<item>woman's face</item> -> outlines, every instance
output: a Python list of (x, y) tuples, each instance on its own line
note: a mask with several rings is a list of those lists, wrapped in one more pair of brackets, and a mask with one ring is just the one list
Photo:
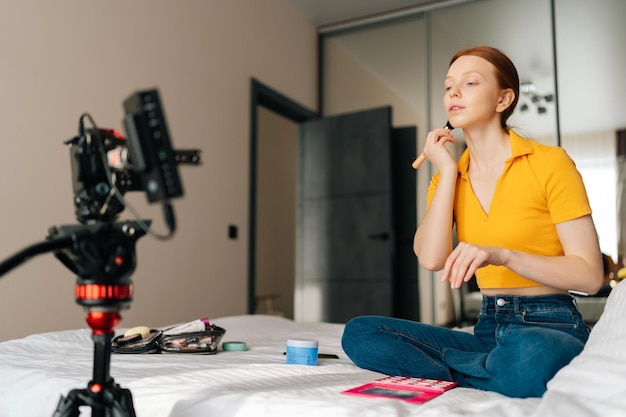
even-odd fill
[(488, 61), (478, 56), (466, 55), (458, 58), (449, 68), (444, 83), (445, 88), (444, 103), (450, 123), (456, 128), (466, 128), (485, 123), (489, 123), (496, 119), (499, 124), (500, 113), (503, 109), (498, 111), (503, 91), (498, 84), (495, 74), (495, 67)]

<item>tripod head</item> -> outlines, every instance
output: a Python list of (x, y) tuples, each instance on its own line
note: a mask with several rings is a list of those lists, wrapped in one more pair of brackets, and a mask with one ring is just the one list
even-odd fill
[(127, 308), (132, 300), (133, 289), (130, 277), (136, 266), (135, 242), (146, 233), (134, 222), (99, 222), (86, 225), (57, 226), (50, 229), (49, 238), (54, 239), (68, 238), (75, 243), (70, 247), (62, 248), (55, 251), (55, 255), (64, 265), (78, 276), (75, 294), (77, 303), (89, 309), (108, 310), (118, 310)]

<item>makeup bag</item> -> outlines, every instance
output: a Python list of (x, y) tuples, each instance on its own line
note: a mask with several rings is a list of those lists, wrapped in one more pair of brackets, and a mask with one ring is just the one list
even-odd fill
[(204, 331), (188, 332), (177, 334), (166, 334), (162, 331), (157, 329), (151, 329), (149, 333), (144, 335), (140, 334), (135, 334), (127, 336), (121, 335), (114, 338), (111, 343), (112, 352), (116, 353), (129, 354), (166, 353), (185, 353), (208, 354), (215, 354), (219, 344), (226, 330), (221, 327), (212, 325)]

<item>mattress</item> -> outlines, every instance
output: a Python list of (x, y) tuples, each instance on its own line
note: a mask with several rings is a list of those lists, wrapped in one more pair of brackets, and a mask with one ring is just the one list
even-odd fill
[[(496, 393), (464, 388), (455, 388), (423, 404), (414, 404), (395, 399), (351, 396), (340, 392), (384, 376), (378, 373), (357, 368), (343, 353), (340, 344), (343, 325), (327, 323), (301, 323), (275, 316), (245, 315), (213, 318), (213, 323), (227, 330), (221, 342), (242, 341), (248, 345), (248, 351), (218, 351), (215, 355), (172, 354), (111, 354), (111, 375), (119, 385), (131, 391), (137, 417), (252, 416), (258, 417), (353, 416), (399, 416), (548, 416), (589, 417), (626, 416), (626, 285), (619, 285), (610, 295), (602, 317), (593, 329), (591, 337), (583, 353), (556, 375), (543, 398), (513, 399)], [(0, 417), (36, 417), (52, 415), (60, 398), (75, 388), (84, 388), (92, 377), (93, 345), (90, 328), (38, 334), (0, 343)], [(318, 339), (320, 353), (336, 354), (339, 359), (320, 359), (317, 366), (285, 364), (286, 339)], [(88, 416), (89, 410), (80, 410)]]

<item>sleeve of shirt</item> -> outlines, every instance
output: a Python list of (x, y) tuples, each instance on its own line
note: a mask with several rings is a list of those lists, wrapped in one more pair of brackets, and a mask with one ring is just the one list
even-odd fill
[(547, 204), (552, 220), (555, 224), (575, 219), (591, 213), (591, 209), (583, 180), (580, 173), (577, 169), (574, 162), (565, 151), (564, 149), (557, 147), (552, 147), (544, 155), (546, 158), (543, 165), (544, 171), (544, 182)]

